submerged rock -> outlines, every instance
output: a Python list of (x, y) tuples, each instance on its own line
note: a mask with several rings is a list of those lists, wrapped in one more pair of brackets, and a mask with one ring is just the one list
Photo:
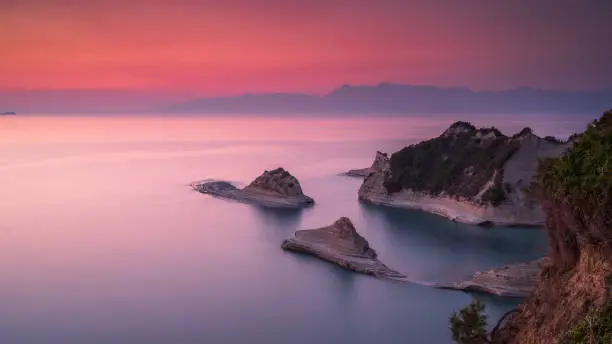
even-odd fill
[(446, 284), (442, 283), (434, 285), (434, 287), (445, 289), (452, 289), (485, 293), (507, 297), (517, 297), (521, 298), (529, 296), (533, 291), (538, 280), (542, 265), (544, 262), (545, 258), (523, 263), (512, 264), (494, 268), (488, 271), (478, 272), (472, 275), (469, 279)]
[(372, 173), (378, 171), (382, 170), (386, 164), (388, 164), (389, 159), (388, 154), (377, 151), (375, 158), (371, 166), (366, 168), (360, 169), (353, 169), (346, 172), (341, 175), (343, 175), (352, 177), (365, 178)]
[(299, 181), (292, 175), (281, 167), (271, 171), (266, 171), (247, 186), (241, 189), (236, 188), (233, 184), (225, 181), (207, 181), (193, 184), (192, 187), (197, 191), (215, 196), (259, 205), (268, 207), (291, 208), (299, 208), (314, 205), (314, 200), (310, 197), (305, 195), (302, 190)]
[(359, 235), (350, 220), (346, 217), (342, 217), (333, 224), (329, 226), (316, 229), (304, 230), (300, 230), (296, 231), (293, 237), (284, 241), (281, 246), (283, 249), (310, 254), (332, 263), (353, 271), (378, 277), (400, 280), (404, 279), (406, 276), (389, 268), (377, 259), (377, 254), (369, 245), (366, 239)]
[(530, 186), (540, 159), (559, 156), (572, 145), (572, 141), (565, 142), (537, 137), (528, 127), (509, 138), (493, 127), (477, 129), (467, 122), (456, 122), (436, 138), (407, 147), (391, 155), (382, 168), (377, 169), (367, 176), (358, 193), (360, 200), (380, 205), (423, 210), (446, 217), (454, 221), (473, 224), (518, 226), (541, 226), (544, 222), (544, 215), (539, 202), (530, 191)]

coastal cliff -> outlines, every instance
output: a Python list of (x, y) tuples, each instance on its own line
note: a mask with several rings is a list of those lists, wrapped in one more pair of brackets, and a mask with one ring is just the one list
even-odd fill
[(225, 181), (205, 181), (192, 184), (193, 189), (199, 192), (219, 197), (258, 205), (267, 207), (288, 208), (298, 208), (310, 206), (314, 204), (314, 200), (310, 197), (305, 195), (298, 180), (286, 170), (280, 167), (270, 171), (266, 171), (247, 186), (240, 190), (230, 183)]
[(544, 265), (535, 291), (527, 301), (518, 307), (492, 339), (494, 343), (511, 344), (591, 343), (600, 344), (612, 342), (612, 263), (612, 112), (608, 112), (590, 125), (584, 134), (578, 137), (573, 147), (560, 158), (547, 160), (542, 163), (535, 178), (534, 189), (541, 200), (546, 216), (546, 226), (549, 237), (549, 263)]
[(287, 250), (309, 254), (340, 266), (349, 270), (382, 278), (401, 280), (407, 277), (391, 269), (378, 260), (378, 255), (370, 246), (367, 240), (358, 233), (350, 220), (346, 217), (342, 217), (331, 225), (317, 229), (301, 230), (296, 231), (293, 237), (284, 241), (281, 246), (285, 250)]
[(540, 204), (529, 189), (539, 159), (559, 156), (572, 145), (571, 141), (563, 142), (550, 137), (540, 138), (527, 128), (512, 136), (507, 136), (494, 128), (476, 128), (467, 122), (455, 122), (438, 137), (405, 148), (393, 154), (387, 162), (367, 176), (358, 193), (360, 200), (380, 205), (417, 209), (437, 214), (459, 222), (487, 225), (519, 225), (540, 226), (544, 224), (544, 216)]

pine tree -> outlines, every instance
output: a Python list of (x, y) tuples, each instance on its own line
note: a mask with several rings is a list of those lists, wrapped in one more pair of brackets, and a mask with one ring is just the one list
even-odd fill
[(474, 300), (468, 305), (462, 308), (458, 313), (454, 311), (449, 321), (453, 339), (457, 344), (479, 344), (488, 343), (486, 327), (487, 323), (487, 315), (484, 313), (485, 309), (485, 305), (478, 300)]

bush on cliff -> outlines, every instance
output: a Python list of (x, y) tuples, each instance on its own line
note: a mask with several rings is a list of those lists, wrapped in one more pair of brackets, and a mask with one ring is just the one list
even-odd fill
[(564, 155), (557, 159), (550, 159), (542, 161), (535, 179), (535, 187), (539, 193), (541, 198), (552, 204), (558, 209), (566, 210), (575, 221), (576, 228), (583, 228), (579, 233), (574, 233), (586, 244), (606, 250), (612, 250), (612, 184), (612, 111), (608, 111), (599, 119), (592, 122), (584, 133)]
[(453, 340), (459, 344), (479, 344), (488, 343), (487, 336), (487, 332), (485, 328), (487, 324), (487, 316), (484, 312), (486, 306), (477, 300), (475, 300), (464, 307), (458, 312), (453, 312), (453, 313), (449, 320)]
[(612, 303), (608, 302), (605, 306), (601, 307), (595, 314), (588, 315), (577, 325), (569, 331), (566, 337), (563, 341), (563, 344), (607, 344), (612, 343)]

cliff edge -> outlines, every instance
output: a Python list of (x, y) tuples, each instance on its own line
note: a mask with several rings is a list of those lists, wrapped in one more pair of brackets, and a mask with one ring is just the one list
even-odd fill
[(541, 200), (546, 216), (546, 226), (549, 238), (548, 263), (544, 266), (534, 292), (508, 319), (492, 339), (494, 343), (513, 344), (590, 343), (612, 343), (612, 301), (610, 293), (612, 289), (612, 111), (608, 111), (598, 120), (591, 123), (584, 134), (579, 136), (571, 149), (558, 159), (549, 159), (542, 162), (538, 170), (534, 185), (535, 192)]

